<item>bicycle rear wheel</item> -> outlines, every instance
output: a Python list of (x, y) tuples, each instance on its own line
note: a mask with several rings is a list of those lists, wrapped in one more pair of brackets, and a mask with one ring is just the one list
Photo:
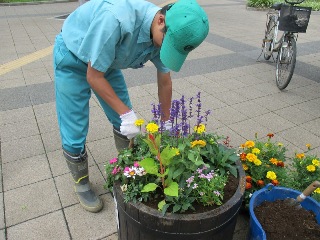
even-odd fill
[(279, 89), (282, 90), (286, 88), (290, 82), (294, 71), (296, 60), (296, 51), (297, 53), (296, 45), (296, 41), (293, 35), (286, 35), (278, 53), (276, 65), (276, 84)]
[(272, 15), (269, 16), (269, 21), (267, 25), (267, 27), (265, 33), (265, 37), (263, 41), (263, 46), (264, 58), (265, 60), (269, 60), (272, 54), (272, 48), (271, 50), (272, 44), (272, 43), (275, 33), (276, 21), (276, 17)]

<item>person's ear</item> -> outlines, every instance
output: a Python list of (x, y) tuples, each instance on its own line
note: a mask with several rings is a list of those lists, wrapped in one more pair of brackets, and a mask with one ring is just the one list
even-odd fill
[(164, 27), (165, 25), (165, 16), (162, 14), (161, 13), (158, 19), (158, 24), (160, 27)]

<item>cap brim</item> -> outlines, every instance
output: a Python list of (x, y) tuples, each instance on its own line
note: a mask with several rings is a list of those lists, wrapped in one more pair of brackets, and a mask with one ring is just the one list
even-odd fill
[(182, 54), (174, 48), (171, 44), (172, 41), (170, 35), (167, 34), (164, 38), (160, 51), (160, 58), (163, 64), (168, 68), (174, 71), (178, 72), (181, 68), (187, 56), (187, 54)]

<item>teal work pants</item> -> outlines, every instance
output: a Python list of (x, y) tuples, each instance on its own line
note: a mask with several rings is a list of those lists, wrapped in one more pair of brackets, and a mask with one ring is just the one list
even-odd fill
[[(75, 55), (68, 50), (60, 34), (56, 38), (53, 53), (53, 57), (55, 85), (56, 108), (59, 128), (63, 148), (69, 152), (76, 154), (81, 153), (84, 149), (89, 126), (89, 102), (91, 95), (91, 88), (86, 79), (87, 68), (87, 64), (78, 59)], [(110, 69), (105, 73), (105, 77), (119, 98), (130, 108), (132, 108), (125, 81), (121, 71), (119, 70)], [(108, 119), (115, 128), (119, 129), (121, 122), (119, 115), (97, 94), (94, 92)]]

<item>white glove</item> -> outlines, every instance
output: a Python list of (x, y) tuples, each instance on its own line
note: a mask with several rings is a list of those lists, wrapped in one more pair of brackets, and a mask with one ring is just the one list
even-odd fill
[(170, 120), (166, 120), (168, 121), (165, 121), (164, 126), (165, 130), (169, 130), (169, 132), (172, 128), (172, 122)]
[(140, 130), (135, 124), (135, 120), (136, 122), (137, 118), (133, 110), (130, 110), (130, 111), (124, 114), (120, 115), (121, 122), (120, 131), (122, 135), (127, 136), (128, 139), (131, 139), (135, 137), (140, 131)]

